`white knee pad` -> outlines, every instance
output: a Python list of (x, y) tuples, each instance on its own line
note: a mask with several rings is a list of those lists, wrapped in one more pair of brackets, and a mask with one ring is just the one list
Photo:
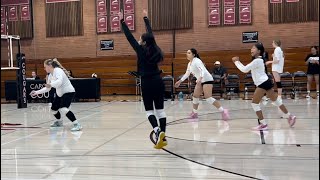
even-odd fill
[(51, 109), (51, 113), (54, 115), (58, 113), (58, 111), (52, 110)]
[(209, 104), (213, 104), (216, 100), (215, 98), (211, 97), (207, 98), (206, 100)]
[(193, 97), (193, 104), (199, 104), (200, 99), (198, 98)]
[(280, 106), (284, 103), (282, 103), (282, 98), (278, 96), (276, 100), (276, 102), (275, 100), (272, 104), (279, 107)]
[(260, 102), (259, 104), (253, 103), (251, 103), (251, 105), (253, 109), (255, 112), (260, 111), (261, 111)]
[(146, 111), (146, 116), (147, 118), (152, 115), (154, 115), (154, 111), (152, 110), (148, 110), (150, 111)]
[(159, 119), (164, 118), (166, 118), (166, 114), (164, 110), (165, 109), (158, 109), (160, 110), (156, 110), (157, 115)]
[(65, 107), (61, 108), (60, 107), (59, 111), (61, 114), (62, 115), (66, 115), (69, 111), (69, 109)]

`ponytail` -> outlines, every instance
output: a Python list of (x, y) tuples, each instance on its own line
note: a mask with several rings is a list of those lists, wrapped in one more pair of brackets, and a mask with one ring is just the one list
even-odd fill
[(56, 68), (57, 67), (62, 69), (68, 78), (72, 78), (71, 77), (69, 73), (61, 64), (57, 59), (58, 58), (52, 58), (54, 59), (49, 59), (45, 60), (45, 61), (44, 63), (48, 65), (52, 65), (53, 68)]
[(191, 48), (190, 50), (194, 56), (195, 57), (200, 59), (200, 57), (196, 49), (195, 48)]

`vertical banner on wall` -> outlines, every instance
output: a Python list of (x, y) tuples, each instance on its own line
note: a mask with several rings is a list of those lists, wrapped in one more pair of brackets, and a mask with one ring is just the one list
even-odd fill
[(251, 6), (251, 0), (239, 0), (239, 6)]
[(17, 58), (19, 70), (18, 68), (17, 73), (17, 82), (18, 80), (17, 87), (17, 96), (18, 108), (27, 108), (27, 99), (26, 82), (26, 68), (25, 55), (23, 54), (17, 54), (16, 56)]
[(124, 14), (133, 14), (134, 12), (134, 0), (123, 0), (124, 12)]
[(1, 6), (1, 20), (6, 20), (6, 8), (3, 6)]
[[(32, 10), (31, 1), (29, 0), (1, 0), (1, 20), (1, 25), (6, 27), (1, 27), (1, 33), (5, 33), (3, 32), (6, 31), (6, 33), (11, 32), (18, 35), (20, 34), (20, 38), (33, 38), (32, 14)], [(19, 24), (21, 23), (19, 22), (24, 22), (22, 23), (27, 25), (22, 28)], [(8, 23), (12, 24), (14, 26), (8, 26)], [(5, 22), (4, 24), (3, 20), (4, 18)], [(38, 0), (34, 0), (34, 2), (37, 1)], [(43, 0), (41, 0), (45, 2), (47, 1)]]
[(124, 14), (124, 19), (129, 29), (130, 30), (134, 30), (134, 14), (126, 14), (125, 16)]
[(240, 24), (250, 24), (251, 22), (251, 6), (241, 6), (240, 5), (239, 10)]
[(110, 19), (111, 28), (111, 32), (119, 32), (120, 30), (120, 17), (118, 16), (111, 16)]
[(220, 24), (220, 11), (219, 13), (220, 9), (217, 7), (215, 8), (209, 8), (209, 26), (221, 25)]
[(110, 15), (118, 15), (118, 14), (120, 11), (120, 0), (110, 0)]
[(6, 35), (7, 34), (6, 29), (7, 31), (6, 25), (7, 27), (6, 23), (6, 20), (1, 20), (1, 35)]
[(270, 3), (282, 3), (282, 0), (270, 0)]
[(234, 25), (235, 23), (235, 7), (225, 7), (224, 10), (224, 24), (227, 25)]
[(97, 0), (96, 2), (97, 16), (106, 16), (107, 14), (106, 0)]
[(107, 32), (107, 16), (98, 16), (97, 19), (97, 31), (98, 33), (102, 33)]
[(235, 6), (235, 0), (224, 0), (224, 7), (229, 6)]
[(8, 9), (8, 17), (9, 21), (18, 21), (17, 6), (9, 6)]
[(219, 7), (219, 0), (208, 0), (208, 7)]
[(30, 12), (30, 6), (28, 5), (20, 5), (20, 10), (21, 20), (23, 21), (27, 21), (31, 19)]

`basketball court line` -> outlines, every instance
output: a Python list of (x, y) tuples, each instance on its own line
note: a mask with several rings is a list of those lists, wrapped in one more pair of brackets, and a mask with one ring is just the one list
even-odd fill
[[(183, 159), (193, 163), (207, 167), (213, 169), (235, 175), (245, 177), (251, 179), (262, 180), (264, 179), (261, 179), (250, 176), (243, 174), (239, 174), (241, 173), (234, 172), (219, 168), (202, 163), (188, 158), (182, 156), (175, 153), (164, 148), (162, 148), (162, 150), (168, 153), (181, 159)], [(150, 136), (150, 141), (154, 144), (156, 144), (155, 140), (153, 138), (154, 131), (151, 131), (150, 135), (149, 138)]]
[[(47, 129), (34, 133), (33, 133), (29, 135), (19, 138), (16, 139), (5, 143), (2, 143), (1, 146), (3, 146), (13, 142), (18, 141), (23, 139), (28, 138), (30, 137), (38, 134), (49, 130), (51, 128), (45, 128)], [(86, 116), (79, 118), (78, 121), (79, 121), (86, 118), (99, 113), (107, 111), (107, 110), (104, 111), (96, 112)], [(52, 121), (52, 120), (45, 122), (38, 124), (38, 125), (46, 123)], [(113, 103), (107, 103), (109, 104), (101, 105), (100, 107), (111, 104)], [(66, 124), (71, 124), (71, 122), (69, 122)], [(82, 111), (81, 111), (79, 112), (84, 112)], [(6, 135), (5, 133), (4, 135)]]
[[(73, 113), (75, 114), (78, 114), (83, 112), (90, 111), (92, 109), (93, 109), (105, 106), (113, 103), (114, 102), (116, 101), (112, 101), (110, 102), (109, 102), (105, 104), (101, 105), (91, 108), (85, 110), (81, 110), (77, 112)], [(38, 126), (52, 121), (56, 119), (50, 119), (52, 120), (45, 121), (38, 124), (33, 125), (35, 126)], [(10, 132), (2, 134), (0, 135), (2, 136), (13, 133), (14, 132), (16, 131), (11, 131), (13, 132)], [(98, 111), (96, 112), (100, 112), (102, 111)], [(104, 110), (103, 112), (105, 112)]]
[[(133, 127), (132, 127), (117, 135), (103, 143), (95, 147), (89, 151), (80, 156), (81, 157), (85, 156), (93, 152), (101, 147), (106, 144), (123, 135), (139, 126), (144, 123), (148, 121), (149, 120), (143, 120), (143, 121), (139, 123)], [(57, 172), (65, 167), (61, 167), (57, 169), (43, 177), (41, 178), (44, 179), (50, 176), (56, 172)], [(176, 103), (174, 103), (170, 105), (165, 107), (164, 109), (167, 109), (176, 105), (178, 104)]]
[[(168, 136), (166, 136), (166, 138), (171, 139), (179, 140), (183, 141), (187, 141), (203, 143), (221, 144), (231, 144), (238, 145), (242, 144), (253, 145), (261, 145), (257, 143), (252, 143), (240, 142), (242, 143), (234, 142), (225, 142), (213, 141), (197, 140), (193, 140), (189, 139), (179, 138)], [(319, 144), (309, 144), (307, 143), (303, 144), (305, 143), (293, 144), (279, 144), (271, 143), (273, 144), (268, 143), (270, 144), (263, 144), (266, 146), (270, 146), (268, 145), (275, 146), (284, 146), (282, 145), (291, 146), (291, 145), (294, 146), (300, 145), (309, 146), (319, 146)]]

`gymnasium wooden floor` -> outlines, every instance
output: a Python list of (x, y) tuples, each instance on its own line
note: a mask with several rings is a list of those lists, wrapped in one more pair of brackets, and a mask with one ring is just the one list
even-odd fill
[(227, 123), (222, 121), (220, 113), (204, 101), (200, 103), (199, 120), (192, 120), (185, 119), (191, 110), (191, 101), (166, 101), (165, 105), (168, 118), (167, 136), (168, 146), (162, 150), (153, 149), (151, 126), (148, 122), (141, 102), (118, 102), (120, 101), (74, 103), (71, 108), (83, 126), (83, 131), (70, 133), (70, 123), (64, 118), (64, 128), (48, 128), (53, 121), (48, 104), (28, 104), (28, 109), (17, 109), (17, 104), (1, 104), (1, 123), (22, 124), (2, 126), (1, 135), (1, 179), (45, 179), (68, 180), (142, 180), (146, 179), (155, 180), (174, 180), (233, 179), (296, 180), (319, 179), (319, 100), (315, 99), (308, 100), (304, 99), (292, 100), (285, 99), (284, 102), (290, 111), (297, 116), (297, 122), (294, 128), (289, 128), (286, 119), (281, 119), (278, 109), (269, 102), (262, 106), (266, 117), (269, 121), (269, 131), (255, 132), (249, 129), (257, 124), (257, 119), (249, 101), (241, 100), (227, 100), (221, 101), (224, 107), (230, 110), (231, 120)]

